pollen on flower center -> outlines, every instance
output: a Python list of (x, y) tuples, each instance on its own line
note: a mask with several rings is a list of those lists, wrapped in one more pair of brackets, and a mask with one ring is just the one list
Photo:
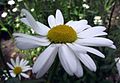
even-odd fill
[(74, 42), (77, 38), (77, 35), (73, 28), (69, 26), (65, 25), (59, 25), (54, 27), (50, 30), (49, 31), (47, 35), (47, 38), (53, 43), (70, 43)]
[(20, 74), (22, 72), (22, 68), (20, 67), (15, 67), (13, 70), (14, 73), (16, 74)]

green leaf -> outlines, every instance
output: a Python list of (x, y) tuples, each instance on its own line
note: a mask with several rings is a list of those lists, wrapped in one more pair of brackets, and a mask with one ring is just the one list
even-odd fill
[(1, 28), (1, 31), (6, 31), (7, 33), (8, 29), (6, 28)]
[(11, 78), (7, 80), (6, 83), (21, 83), (19, 79), (17, 78)]

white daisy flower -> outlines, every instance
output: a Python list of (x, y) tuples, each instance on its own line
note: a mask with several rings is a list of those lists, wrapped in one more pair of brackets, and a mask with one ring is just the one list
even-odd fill
[(33, 69), (27, 64), (30, 63), (26, 60), (22, 59), (20, 60), (18, 56), (15, 61), (11, 58), (11, 60), (10, 58), (11, 63), (12, 64), (8, 63), (7, 64), (12, 70), (9, 71), (12, 77), (16, 77), (18, 75), (21, 80), (21, 76), (26, 77), (24, 78), (29, 78), (29, 74), (28, 76), (25, 72), (28, 72), (26, 71)]
[(15, 1), (13, 0), (9, 0), (8, 3), (10, 5), (14, 5), (15, 3)]
[(15, 33), (13, 34), (15, 38), (16, 42), (16, 46), (21, 49), (26, 49), (35, 48), (41, 46), (48, 46), (45, 50), (45, 51), (41, 53), (39, 57), (37, 59), (33, 67), (33, 73), (37, 73), (36, 77), (38, 78), (42, 76), (46, 73), (53, 63), (58, 52), (58, 54), (59, 58), (62, 65), (65, 70), (68, 74), (72, 76), (75, 75), (78, 77), (84, 76), (83, 75), (83, 69), (81, 63), (83, 63), (86, 67), (92, 71), (96, 71), (96, 66), (94, 62), (90, 56), (86, 53), (88, 52), (92, 53), (100, 57), (104, 58), (105, 56), (101, 52), (91, 46), (98, 47), (106, 46), (112, 48), (117, 48), (114, 46), (112, 41), (106, 38), (101, 37), (99, 36), (107, 35), (107, 33), (103, 31), (106, 29), (106, 28), (102, 26), (98, 26), (92, 27), (89, 25), (88, 24), (87, 20), (73, 21), (72, 20), (64, 24), (64, 21), (63, 16), (60, 10), (56, 10), (56, 14), (55, 16), (51, 15), (48, 17), (48, 21), (49, 27), (35, 20), (33, 17), (27, 10), (23, 9), (22, 12), (22, 13), (26, 15), (26, 18), (22, 18), (21, 21), (29, 26), (31, 26), (35, 32), (39, 34), (41, 36), (39, 37), (32, 36), (25, 34), (19, 33)]
[(4, 18), (9, 14), (7, 12), (3, 12), (1, 15), (2, 18)]

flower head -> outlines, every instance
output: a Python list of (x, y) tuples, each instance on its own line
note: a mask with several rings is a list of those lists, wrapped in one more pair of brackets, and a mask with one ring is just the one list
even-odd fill
[(116, 49), (115, 48), (117, 47), (114, 46), (112, 41), (106, 38), (101, 37), (99, 36), (108, 35), (106, 34), (108, 33), (104, 32), (106, 28), (103, 26), (98, 26), (92, 27), (89, 25), (88, 24), (87, 20), (72, 21), (72, 20), (64, 24), (64, 21), (63, 16), (60, 10), (56, 10), (56, 15), (51, 15), (48, 17), (48, 21), (49, 27), (45, 25), (40, 22), (36, 21), (32, 16), (27, 10), (23, 9), (22, 12), (22, 13), (26, 15), (26, 17), (21, 19), (22, 22), (32, 27), (34, 31), (40, 35), (40, 37), (31, 36), (26, 34), (19, 33), (15, 33), (13, 34), (15, 38), (17, 47), (21, 49), (26, 49), (35, 48), (39, 46), (48, 46), (40, 55), (37, 59), (33, 67), (33, 73), (37, 73), (36, 77), (38, 78), (44, 75), (48, 70), (51, 66), (54, 61), (57, 54), (58, 54), (61, 64), (67, 73), (72, 76), (75, 75), (78, 77), (84, 76), (83, 75), (83, 69), (81, 63), (83, 63), (86, 67), (92, 71), (96, 71), (96, 66), (94, 62), (90, 56), (89, 57), (88, 52), (92, 53), (100, 57), (104, 58), (105, 56), (101, 52), (94, 48), (92, 47), (101, 47), (105, 46)]
[(24, 77), (26, 78), (30, 78), (28, 77), (30, 76), (24, 73), (27, 72), (27, 71), (33, 69), (29, 66), (28, 65), (28, 61), (27, 61), (23, 59), (20, 60), (18, 56), (15, 61), (13, 59), (9, 59), (11, 60), (11, 64), (9, 63), (6, 64), (13, 70), (10, 70), (10, 73), (12, 77), (16, 77), (18, 75), (20, 79), (22, 75)]
[(13, 0), (9, 0), (8, 3), (10, 5), (14, 5), (15, 3), (15, 1)]
[(9, 14), (7, 12), (3, 12), (1, 15), (2, 18), (4, 18)]

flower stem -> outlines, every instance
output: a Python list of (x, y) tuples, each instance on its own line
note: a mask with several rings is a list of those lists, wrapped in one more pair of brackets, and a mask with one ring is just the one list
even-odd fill
[(114, 4), (111, 11), (109, 21), (107, 32), (109, 34), (111, 26), (112, 17), (117, 3), (117, 0), (115, 0)]

